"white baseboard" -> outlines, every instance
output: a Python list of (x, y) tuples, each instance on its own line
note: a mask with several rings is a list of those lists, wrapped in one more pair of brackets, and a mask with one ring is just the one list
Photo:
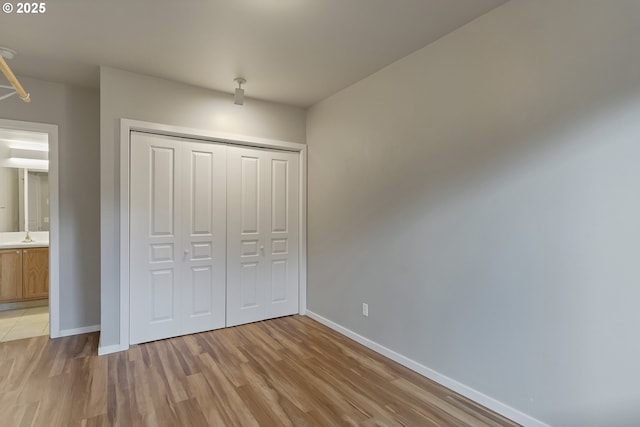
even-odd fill
[(89, 326), (78, 328), (69, 329), (61, 330), (59, 332), (58, 337), (63, 337), (88, 333), (99, 331), (100, 331), (100, 325), (93, 325)]
[(119, 344), (115, 344), (115, 345), (104, 346), (100, 345), (98, 347), (98, 355), (100, 356), (119, 352), (127, 350), (130, 346), (123, 346)]
[(356, 333), (344, 327), (309, 310), (306, 310), (306, 315), (322, 324), (380, 354), (464, 396), (471, 400), (492, 410), (526, 427), (548, 427), (550, 426), (476, 390), (444, 375), (413, 360)]

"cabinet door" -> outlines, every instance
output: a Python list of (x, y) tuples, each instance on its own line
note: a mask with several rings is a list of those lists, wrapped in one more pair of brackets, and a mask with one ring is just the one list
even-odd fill
[(8, 249), (6, 250), (0, 250), (0, 302), (14, 301), (22, 299), (22, 251), (19, 249)]
[(23, 249), (22, 261), (23, 269), (23, 299), (41, 299), (48, 298), (49, 282), (49, 252), (48, 248)]

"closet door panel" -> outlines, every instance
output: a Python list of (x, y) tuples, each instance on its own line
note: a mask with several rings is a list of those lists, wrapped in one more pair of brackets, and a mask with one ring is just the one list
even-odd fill
[(236, 147), (228, 147), (227, 154), (228, 181), (227, 190), (227, 254), (227, 327), (264, 319), (265, 286), (264, 281), (265, 271), (264, 248), (262, 240), (264, 225), (264, 202), (262, 192), (264, 181), (264, 154), (260, 151)]
[(265, 318), (273, 318), (298, 313), (299, 309), (298, 297), (299, 291), (298, 266), (298, 227), (299, 167), (298, 163), (299, 155), (294, 153), (271, 151), (269, 155), (269, 179), (267, 188), (268, 194), (269, 226), (265, 238), (270, 249), (266, 256), (268, 264), (267, 279), (267, 295), (265, 303)]
[(196, 142), (187, 139), (133, 132), (131, 139), (130, 265), (130, 343), (138, 343), (225, 327), (226, 290), (226, 146)]
[(183, 248), (182, 259), (184, 268), (182, 278), (182, 302), (183, 322), (182, 333), (192, 333), (225, 327), (226, 287), (226, 147), (212, 144), (184, 142), (183, 147), (183, 157), (184, 161), (182, 186), (183, 202)]
[(299, 187), (298, 154), (285, 152), (237, 147), (228, 147), (228, 236), (227, 325), (229, 326), (298, 313), (298, 197)]
[(175, 141), (144, 134), (132, 133), (131, 156), (130, 199), (130, 339), (131, 343), (145, 342), (178, 335), (181, 329), (180, 320), (181, 312), (179, 307), (180, 289), (180, 238), (181, 210), (179, 182), (182, 173), (181, 154), (179, 147)]

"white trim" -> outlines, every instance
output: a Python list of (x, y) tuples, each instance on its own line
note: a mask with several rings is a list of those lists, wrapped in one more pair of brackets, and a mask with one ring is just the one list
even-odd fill
[(98, 355), (100, 356), (119, 352), (127, 350), (129, 347), (128, 345), (124, 346), (122, 346), (118, 344), (115, 345), (105, 346), (103, 346), (99, 345), (98, 350)]
[(409, 358), (386, 347), (356, 333), (336, 323), (313, 312), (307, 310), (306, 315), (311, 318), (345, 336), (386, 357), (416, 372), (421, 375), (430, 379), (472, 400), (477, 403), (486, 407), (526, 427), (549, 427), (549, 425), (511, 407), (476, 390), (466, 385), (448, 377)]
[(305, 145), (300, 151), (300, 193), (299, 197), (300, 201), (299, 224), (299, 314), (305, 315), (307, 308), (307, 149)]
[(59, 157), (58, 138), (58, 125), (12, 120), (0, 119), (0, 127), (4, 128), (39, 132), (48, 134), (49, 152), (49, 186), (50, 210), (49, 214), (50, 220), (49, 245), (49, 302), (50, 338), (56, 338), (60, 336), (60, 302), (59, 298), (60, 256), (60, 244), (59, 239), (60, 235), (59, 224), (59, 169), (58, 161)]
[[(299, 143), (243, 135), (218, 132), (208, 130), (182, 127), (128, 119), (120, 119), (121, 127), (121, 137), (123, 130), (127, 130), (127, 136), (129, 131), (137, 131), (162, 135), (180, 137), (205, 141), (218, 142), (256, 147), (295, 151), (299, 152), (307, 146)], [(121, 148), (123, 144), (123, 140), (121, 138)]]
[(131, 131), (135, 131), (214, 142), (300, 152), (300, 195), (299, 206), (300, 224), (299, 243), (300, 247), (299, 268), (299, 314), (305, 314), (307, 305), (306, 296), (307, 283), (306, 236), (307, 178), (307, 152), (305, 144), (234, 134), (215, 132), (207, 130), (188, 128), (134, 120), (122, 118), (120, 122), (120, 335), (119, 344), (105, 347), (99, 347), (99, 355), (129, 349), (129, 313), (130, 307), (129, 292), (129, 169), (130, 135)]
[(100, 325), (90, 325), (92, 326), (88, 326), (79, 328), (60, 330), (59, 337), (63, 337), (76, 335), (95, 332), (100, 331)]
[[(129, 158), (130, 148), (130, 132), (135, 128), (135, 123), (125, 119), (120, 120), (120, 236), (120, 258), (119, 262), (120, 270), (120, 327), (119, 342), (117, 346), (121, 349), (108, 352), (114, 352), (129, 348), (130, 341), (129, 336), (130, 317), (129, 284), (130, 271), (129, 270), (129, 260), (130, 256), (129, 247), (129, 202), (130, 198), (129, 194), (130, 164)], [(116, 347), (112, 345), (106, 348)]]

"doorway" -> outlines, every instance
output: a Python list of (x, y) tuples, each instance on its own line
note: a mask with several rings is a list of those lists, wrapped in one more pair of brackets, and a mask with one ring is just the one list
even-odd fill
[(40, 335), (59, 336), (59, 311), (58, 288), (59, 284), (58, 163), (58, 129), (56, 125), (0, 119), (0, 342)]

